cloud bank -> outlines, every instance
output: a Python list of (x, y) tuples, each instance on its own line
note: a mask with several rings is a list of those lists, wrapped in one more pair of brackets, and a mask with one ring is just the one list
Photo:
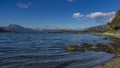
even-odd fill
[(106, 12), (108, 13), (100, 12), (93, 12), (95, 13), (91, 13), (86, 15), (79, 13), (73, 13), (73, 17), (79, 20), (84, 19), (90, 18), (91, 19), (95, 20), (99, 22), (107, 22), (112, 20), (115, 16), (115, 12)]

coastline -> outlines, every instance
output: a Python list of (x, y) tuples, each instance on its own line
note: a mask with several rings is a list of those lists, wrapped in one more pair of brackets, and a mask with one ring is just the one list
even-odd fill
[(110, 33), (106, 32), (104, 33), (103, 34), (103, 35), (110, 36), (112, 36), (114, 38), (120, 39), (120, 33)]
[(115, 58), (111, 61), (102, 65), (100, 65), (96, 68), (120, 68), (120, 57), (116, 57), (118, 58)]
[[(120, 55), (116, 56), (114, 57), (116, 58), (112, 58), (114, 59), (104, 64), (99, 65), (97, 68), (120, 68)], [(101, 35), (107, 36), (111, 36), (111, 37), (116, 39), (117, 41), (120, 40), (120, 33), (110, 33), (106, 32)]]

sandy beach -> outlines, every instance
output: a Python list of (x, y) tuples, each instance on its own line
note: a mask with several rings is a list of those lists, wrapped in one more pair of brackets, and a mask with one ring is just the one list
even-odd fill
[(109, 62), (105, 64), (98, 66), (98, 68), (120, 68), (120, 57), (118, 58), (116, 58)]

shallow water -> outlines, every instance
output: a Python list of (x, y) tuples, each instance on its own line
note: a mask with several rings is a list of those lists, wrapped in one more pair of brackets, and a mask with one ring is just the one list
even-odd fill
[[(38, 63), (59, 62), (66, 62), (77, 61), (81, 61), (79, 62), (73, 63), (74, 68), (78, 68), (78, 65), (84, 67), (94, 66), (110, 60), (114, 57), (112, 56), (114, 55), (103, 52), (86, 51), (84, 52), (70, 52), (65, 50), (64, 47), (67, 47), (65, 46), (75, 44), (79, 45), (84, 42), (90, 43), (95, 40), (96, 41), (95, 44), (100, 43), (108, 44), (112, 42), (113, 41), (105, 40), (104, 41), (105, 36), (95, 36), (91, 34), (44, 34), (26, 33), (22, 33), (18, 34), (12, 33), (1, 33), (0, 36), (0, 68), (16, 68), (17, 67), (21, 68), (25, 68), (24, 66), (26, 65)], [(69, 65), (65, 65), (66, 67), (67, 68), (72, 68), (70, 63)], [(46, 68), (44, 67), (39, 67), (42, 68)]]

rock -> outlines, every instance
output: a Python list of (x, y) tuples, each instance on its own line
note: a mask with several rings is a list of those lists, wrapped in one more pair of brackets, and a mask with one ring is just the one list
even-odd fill
[(94, 51), (99, 52), (100, 51), (104, 51), (108, 53), (114, 54), (116, 58), (117, 57), (120, 57), (120, 45), (118, 44), (100, 44), (100, 43), (95, 45), (97, 46), (93, 48), (92, 46), (94, 46), (87, 43), (82, 43), (81, 46), (82, 47), (80, 47), (76, 45), (70, 45), (64, 48), (69, 51), (79, 51), (84, 52), (86, 50), (90, 51)]
[(113, 54), (117, 55), (120, 54), (120, 48), (119, 48), (114, 45), (109, 45), (101, 44), (97, 44), (96, 47), (100, 49), (102, 51), (103, 51)]
[(71, 45), (64, 48), (67, 50), (70, 51), (86, 51), (84, 49), (76, 45)]
[(118, 57), (120, 57), (120, 54), (115, 54), (116, 59)]
[(96, 47), (102, 50), (106, 49), (107, 45), (103, 44), (97, 44)]
[(104, 39), (103, 37), (103, 40), (107, 40), (108, 38), (109, 37), (105, 37)]
[(83, 49), (88, 49), (92, 47), (93, 46), (86, 43), (82, 43), (81, 46)]

